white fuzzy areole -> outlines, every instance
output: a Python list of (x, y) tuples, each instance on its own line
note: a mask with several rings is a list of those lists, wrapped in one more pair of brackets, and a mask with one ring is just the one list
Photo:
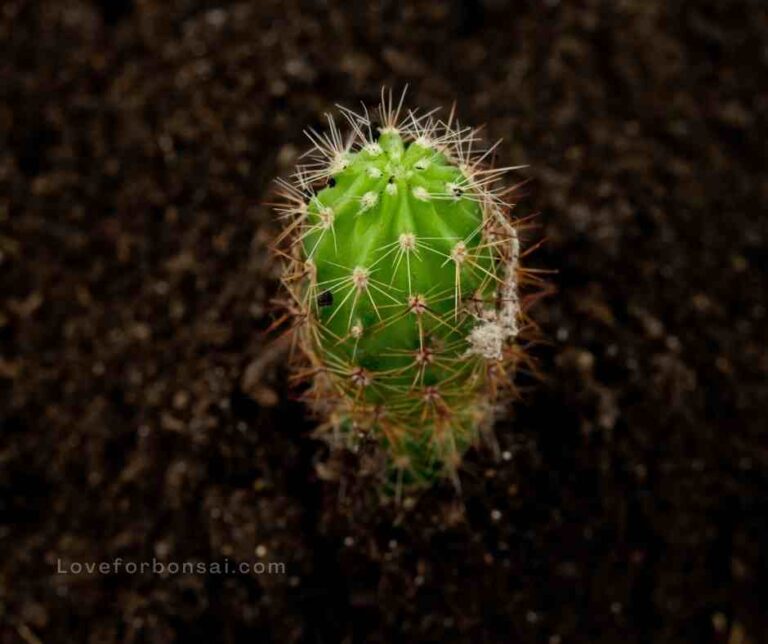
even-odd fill
[(470, 332), (467, 338), (469, 346), (465, 355), (477, 355), (489, 360), (501, 360), (503, 356), (503, 347), (506, 342), (515, 339), (519, 332), (518, 318), (520, 314), (520, 304), (517, 285), (517, 272), (519, 261), (519, 241), (516, 230), (511, 225), (504, 223), (510, 232), (509, 257), (505, 267), (505, 277), (501, 291), (501, 304), (498, 311), (492, 310), (485, 311), (483, 317)]
[(467, 353), (473, 355), (478, 355), (488, 360), (501, 360), (503, 356), (502, 350), (505, 339), (505, 334), (500, 324), (496, 322), (483, 320), (471, 330), (468, 339), (470, 346)]

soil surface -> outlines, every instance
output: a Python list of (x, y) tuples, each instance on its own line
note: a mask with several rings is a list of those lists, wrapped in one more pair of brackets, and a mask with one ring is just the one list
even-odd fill
[[(416, 1), (327, 2), (262, 0), (235, 4), (188, 0), (5, 0), (0, 12), (0, 642), (55, 642), (731, 642), (768, 642), (768, 352), (766, 342), (768, 168), (768, 10), (763, 0)], [(283, 362), (265, 336), (278, 279), (267, 247), (278, 226), (267, 202), (273, 177), (287, 174), (305, 145), (301, 129), (318, 125), (334, 103), (376, 102), (382, 84), (399, 89), (407, 82), (414, 107), (456, 106), (465, 123), (484, 125), (504, 164), (529, 164), (517, 215), (539, 213), (528, 243), (547, 240), (528, 263), (549, 270), (556, 292), (531, 309), (545, 341), (532, 348), (545, 379), (519, 376), (522, 397), (497, 424), (498, 454), (485, 448), (468, 454), (459, 495), (448, 482), (398, 507), (381, 501), (367, 474), (367, 458), (329, 454), (311, 435), (314, 423), (292, 393)], [(128, 562), (284, 562), (286, 574), (73, 574), (71, 565), (118, 559)]]

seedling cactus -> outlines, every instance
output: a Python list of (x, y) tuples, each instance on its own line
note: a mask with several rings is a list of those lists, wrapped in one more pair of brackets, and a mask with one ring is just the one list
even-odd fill
[(376, 125), (367, 110), (359, 114), (341, 107), (351, 133), (344, 137), (329, 115), (327, 132), (306, 131), (312, 145), (307, 163), (299, 166), (291, 182), (279, 181), (283, 199), (276, 209), (287, 222), (275, 246), (285, 261), (286, 317), (292, 319), (296, 379), (308, 382), (305, 397), (323, 421), (319, 432), (335, 443), (354, 448), (365, 438), (376, 440), (388, 457), (390, 481), (398, 487), (424, 485), (445, 474), (455, 478), (463, 453), (489, 431), (498, 394), (509, 385), (522, 352), (516, 341), (523, 322), (517, 287), (521, 277), (519, 241), (508, 198), (513, 189), (502, 186), (500, 179), (513, 168), (490, 166), (496, 146), (477, 151), (477, 130), (460, 126), (452, 115), (444, 122), (431, 113), (404, 112), (402, 96), (397, 104), (383, 91)]

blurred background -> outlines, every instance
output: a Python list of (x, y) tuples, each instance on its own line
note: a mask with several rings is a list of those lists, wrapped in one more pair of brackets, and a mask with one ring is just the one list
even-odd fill
[[(586, 0), (318, 1), (4, 0), (0, 10), (0, 642), (52, 642), (728, 642), (768, 642), (768, 464), (766, 310), (768, 11), (764, 0)], [(456, 108), (466, 124), (484, 124), (487, 139), (504, 138), (498, 157), (506, 164), (529, 164), (516, 215), (538, 214), (528, 244), (546, 240), (528, 262), (551, 271), (556, 292), (531, 309), (545, 341), (534, 349), (544, 380), (521, 379), (522, 398), (497, 425), (501, 458), (484, 449), (468, 454), (460, 496), (446, 483), (399, 508), (381, 502), (353, 454), (329, 459), (264, 334), (278, 277), (267, 247), (278, 226), (268, 206), (274, 176), (286, 176), (304, 148), (303, 127), (320, 125), (333, 104), (374, 103), (383, 84), (398, 91), (408, 82), (410, 106)], [(112, 561), (283, 561), (285, 575), (57, 575), (57, 562)]]

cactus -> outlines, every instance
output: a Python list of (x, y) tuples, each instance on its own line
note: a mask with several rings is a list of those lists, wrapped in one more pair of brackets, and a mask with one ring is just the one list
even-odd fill
[(453, 114), (444, 122), (431, 113), (404, 112), (403, 101), (383, 92), (376, 123), (367, 110), (359, 114), (340, 107), (351, 131), (345, 138), (329, 114), (327, 132), (306, 131), (312, 145), (308, 162), (298, 167), (292, 181), (279, 181), (282, 200), (275, 206), (286, 223), (275, 246), (286, 265), (282, 279), (287, 293), (285, 304), (295, 346), (295, 378), (309, 383), (304, 396), (323, 421), (318, 432), (335, 444), (355, 448), (362, 440), (373, 439), (387, 456), (389, 481), (399, 487), (425, 485), (446, 474), (455, 479), (462, 455), (490, 429), (499, 392), (507, 386), (523, 353), (516, 340), (523, 322), (517, 286), (522, 276), (517, 226), (509, 218), (511, 189), (501, 185), (501, 178), (513, 168), (493, 168), (489, 163), (497, 146), (476, 151), (477, 131), (457, 124)]

